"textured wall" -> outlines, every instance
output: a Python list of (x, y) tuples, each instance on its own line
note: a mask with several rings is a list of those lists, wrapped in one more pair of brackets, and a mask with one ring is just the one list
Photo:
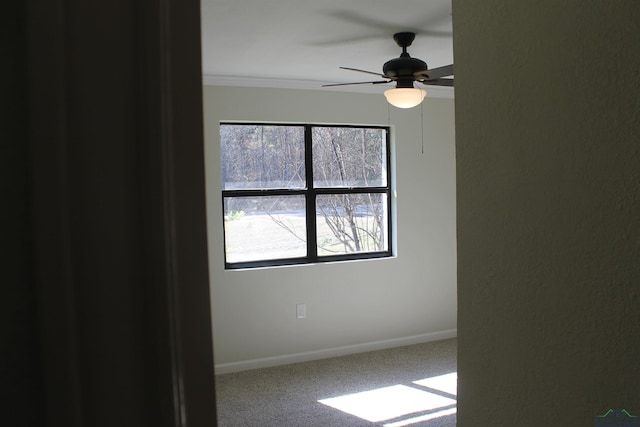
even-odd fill
[(456, 103), (458, 244), (459, 426), (592, 426), (594, 417), (611, 408), (624, 408), (640, 416), (640, 43), (640, 1), (554, 1), (522, 2), (454, 0), (454, 43), (456, 70)]

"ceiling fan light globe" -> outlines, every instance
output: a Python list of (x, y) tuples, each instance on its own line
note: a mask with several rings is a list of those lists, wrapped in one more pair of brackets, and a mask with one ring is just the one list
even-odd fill
[(399, 108), (411, 108), (420, 104), (426, 95), (426, 91), (418, 88), (393, 88), (385, 91), (384, 94), (388, 102), (392, 105)]

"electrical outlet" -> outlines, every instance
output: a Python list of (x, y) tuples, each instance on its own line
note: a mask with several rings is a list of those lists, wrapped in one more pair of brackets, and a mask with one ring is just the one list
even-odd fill
[(306, 318), (306, 304), (302, 303), (300, 304), (296, 304), (296, 317), (299, 319)]

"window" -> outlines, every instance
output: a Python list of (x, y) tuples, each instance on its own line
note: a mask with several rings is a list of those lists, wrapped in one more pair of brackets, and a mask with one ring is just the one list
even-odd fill
[(230, 269), (384, 257), (391, 256), (390, 239), (391, 210), (389, 156), (389, 129), (385, 127), (226, 123), (220, 123), (222, 189), (224, 228), (225, 267)]

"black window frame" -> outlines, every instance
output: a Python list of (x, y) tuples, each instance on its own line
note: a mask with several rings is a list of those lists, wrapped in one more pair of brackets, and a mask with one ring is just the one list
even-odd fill
[[(227, 262), (226, 243), (226, 232), (223, 220), (223, 242), (224, 266), (226, 270), (233, 270), (266, 267), (313, 264), (332, 262), (375, 259), (392, 257), (393, 253), (391, 155), (390, 127), (377, 125), (312, 124), (292, 123), (244, 122), (222, 121), (219, 125), (275, 126), (304, 127), (305, 171), (306, 189), (250, 189), (222, 190), (222, 215), (224, 219), (225, 198), (240, 197), (289, 196), (300, 195), (305, 197), (305, 206), (307, 255), (303, 257), (271, 259), (267, 260), (234, 262)], [(384, 131), (385, 142), (386, 186), (362, 187), (314, 187), (313, 174), (312, 129), (320, 127), (334, 128), (379, 129)], [(386, 227), (387, 251), (381, 251), (352, 253), (346, 254), (317, 256), (316, 197), (325, 194), (359, 194), (373, 193), (386, 194), (387, 222)]]

